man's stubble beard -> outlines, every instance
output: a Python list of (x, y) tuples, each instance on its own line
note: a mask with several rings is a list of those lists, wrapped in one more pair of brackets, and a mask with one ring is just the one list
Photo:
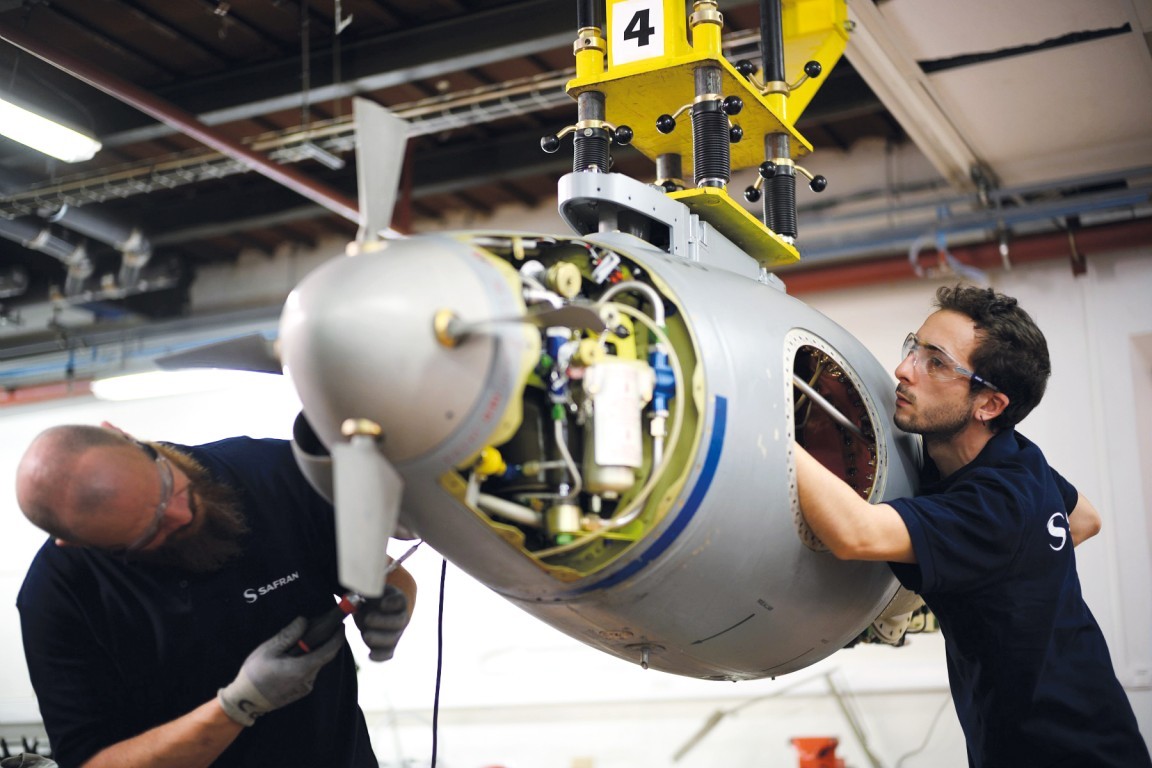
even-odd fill
[[(973, 401), (970, 397), (964, 405), (955, 407), (936, 406), (923, 411), (918, 414), (908, 414), (897, 410), (892, 419), (896, 426), (906, 432), (920, 435), (929, 443), (946, 443), (965, 429), (971, 421), (975, 406)], [(901, 395), (907, 399), (911, 396), (905, 391), (898, 389)], [(917, 403), (918, 398), (909, 401), (914, 407)]]

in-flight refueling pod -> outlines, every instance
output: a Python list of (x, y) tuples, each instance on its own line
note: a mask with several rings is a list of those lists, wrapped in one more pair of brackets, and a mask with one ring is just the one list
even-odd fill
[[(574, 236), (476, 231), (362, 243), (311, 273), (289, 296), (280, 322), (280, 355), (304, 405), (295, 447), (302, 468), (336, 503), (342, 582), (368, 596), (382, 591), (387, 537), (419, 537), (456, 565), (521, 608), (588, 645), (658, 670), (701, 678), (735, 680), (779, 675), (805, 667), (850, 644), (886, 611), (899, 587), (886, 563), (837, 561), (808, 531), (797, 504), (793, 445), (800, 443), (871, 502), (913, 494), (920, 446), (892, 425), (894, 380), (850, 333), (788, 293), (770, 267), (798, 258), (795, 242), (795, 158), (810, 150), (786, 113), (788, 73), (753, 75), (722, 60), (717, 4), (699, 1), (686, 28), (680, 0), (651, 0), (642, 19), (631, 2), (608, 2), (608, 18), (581, 17), (576, 79), (569, 85), (582, 113), (576, 126), (541, 143), (549, 152), (570, 132), (577, 147), (573, 172), (560, 179), (560, 212)], [(771, 197), (761, 222), (726, 195), (731, 158), (708, 143), (747, 140), (750, 127), (762, 136), (767, 157), (755, 189)], [(636, 106), (665, 85), (641, 86), (621, 110), (647, 127), (612, 120), (615, 95), (656, 72), (685, 77), (692, 129), (675, 140), (691, 143), (691, 160), (673, 144), (676, 105)], [(659, 182), (650, 185), (610, 171), (610, 145), (630, 142), (657, 159)], [(834, 0), (806, 4), (832, 14), (828, 34), (810, 47), (835, 63), (846, 35)], [(810, 12), (785, 1), (783, 29), (815, 25)], [(640, 22), (663, 52), (647, 58), (634, 52)], [(685, 165), (694, 171), (694, 188), (674, 183)]]

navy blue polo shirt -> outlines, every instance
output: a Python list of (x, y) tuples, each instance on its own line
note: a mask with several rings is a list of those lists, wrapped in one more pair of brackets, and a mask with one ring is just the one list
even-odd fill
[(1081, 593), (1067, 516), (1076, 504), (1078, 492), (1048, 465), (1040, 449), (1015, 431), (995, 435), (975, 460), (943, 480), (929, 461), (920, 496), (891, 501), (908, 528), (917, 564), (890, 564), (902, 585), (920, 594), (939, 621), (945, 640), (951, 692), (967, 743), (970, 767), (981, 768), (1100, 767), (1133, 768), (1152, 765), (1127, 697), (1114, 672), (1106, 642)]
[[(209, 700), (236, 675), (248, 654), (298, 616), (313, 616), (331, 607), (338, 588), (332, 508), (300, 474), (287, 441), (234, 438), (196, 447), (175, 446), (200, 462), (216, 480), (235, 488), (249, 526), (242, 556), (212, 574), (196, 574), (122, 561), (97, 550), (57, 546), (49, 539), (35, 557), (17, 599), (28, 666), (55, 759), (64, 768), (81, 764), (103, 748), (184, 715)], [(319, 673), (311, 695), (262, 717), (243, 731), (214, 766), (348, 766), (377, 768), (364, 719), (358, 706), (354, 659), (346, 643), (339, 655)]]

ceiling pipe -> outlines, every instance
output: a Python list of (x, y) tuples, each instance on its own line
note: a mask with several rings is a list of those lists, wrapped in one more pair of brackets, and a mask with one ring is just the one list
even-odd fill
[[(23, 296), (27, 291), (30, 280), (28, 273), (23, 267), (13, 266), (0, 273), (0, 300)], [(3, 313), (0, 312), (0, 324), (4, 319)]]
[[(1123, 222), (1015, 238), (1008, 243), (1008, 263), (1012, 265), (1063, 259), (1074, 260), (1086, 254), (1090, 256), (1136, 248), (1149, 248), (1152, 244), (1152, 217)], [(910, 265), (907, 251), (871, 259), (804, 267), (803, 263), (776, 273), (786, 285), (789, 294), (795, 295), (920, 279)], [(977, 244), (954, 246), (949, 249), (953, 258), (970, 267), (983, 270), (992, 270), (1005, 268), (1000, 241), (988, 241)], [(926, 276), (936, 278), (942, 271), (928, 270)]]
[(32, 218), (13, 219), (9, 220), (0, 218), (0, 235), (27, 248), (44, 253), (64, 263), (67, 268), (67, 273), (64, 291), (66, 296), (72, 296), (82, 292), (85, 281), (92, 275), (94, 268), (89, 258), (84, 244), (75, 244), (54, 233), (51, 228)]
[[(144, 262), (138, 260), (128, 267), (134, 276), (132, 282), (123, 282), (125, 266), (121, 270), (121, 282), (113, 283), (110, 275), (94, 277), (95, 268), (88, 256), (85, 243), (76, 244), (66, 239), (34, 217), (16, 219), (0, 219), (0, 236), (18, 243), (25, 247), (45, 254), (63, 263), (67, 270), (62, 296), (57, 288), (52, 288), (47, 299), (73, 304), (79, 304), (108, 299), (119, 299), (134, 294), (171, 288), (179, 283), (179, 275), (166, 268), (156, 267), (149, 276), (143, 273)], [(7, 283), (8, 275), (0, 274), (0, 298), (25, 297), (29, 280), (25, 271), (22, 282)], [(19, 282), (20, 274), (14, 274), (12, 279)], [(125, 259), (132, 258), (126, 250)]]
[(358, 204), (340, 192), (302, 174), (290, 167), (278, 165), (262, 155), (216, 132), (192, 115), (128, 82), (108, 73), (100, 71), (68, 53), (53, 48), (8, 25), (0, 24), (0, 38), (133, 107), (284, 186), (350, 221), (359, 222)]
[(117, 282), (120, 287), (127, 290), (135, 288), (140, 281), (142, 268), (147, 265), (152, 255), (152, 246), (146, 234), (139, 228), (114, 219), (106, 214), (63, 204), (41, 207), (37, 213), (50, 222), (60, 224), (95, 240), (111, 245), (121, 252), (122, 260)]
[[(143, 269), (151, 259), (153, 248), (149, 238), (140, 227), (131, 225), (119, 220), (96, 206), (83, 209), (63, 203), (44, 203), (35, 212), (42, 218), (90, 238), (109, 245), (120, 251), (122, 259), (117, 281), (118, 285), (125, 290), (138, 289)], [(11, 190), (29, 186), (31, 182), (16, 173), (0, 168), (0, 192), (8, 194)]]

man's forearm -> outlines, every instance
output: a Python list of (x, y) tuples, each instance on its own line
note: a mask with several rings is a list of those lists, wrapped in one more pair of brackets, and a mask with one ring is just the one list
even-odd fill
[(872, 504), (862, 498), (849, 486), (821, 464), (801, 446), (796, 445), (796, 460), (799, 502), (806, 521), (812, 530), (837, 558), (848, 560), (880, 560), (902, 562), (916, 562), (907, 528), (893, 507), (886, 504)]
[(1101, 515), (1094, 506), (1083, 494), (1079, 494), (1077, 504), (1068, 517), (1069, 527), (1074, 546), (1078, 546), (1084, 541), (1096, 535), (1100, 532), (1102, 526)]
[(213, 763), (227, 747), (233, 743), (244, 727), (227, 716), (215, 698), (185, 715), (134, 737), (105, 748), (85, 763), (83, 768), (131, 768), (151, 766), (165, 766), (171, 768), (205, 768)]

